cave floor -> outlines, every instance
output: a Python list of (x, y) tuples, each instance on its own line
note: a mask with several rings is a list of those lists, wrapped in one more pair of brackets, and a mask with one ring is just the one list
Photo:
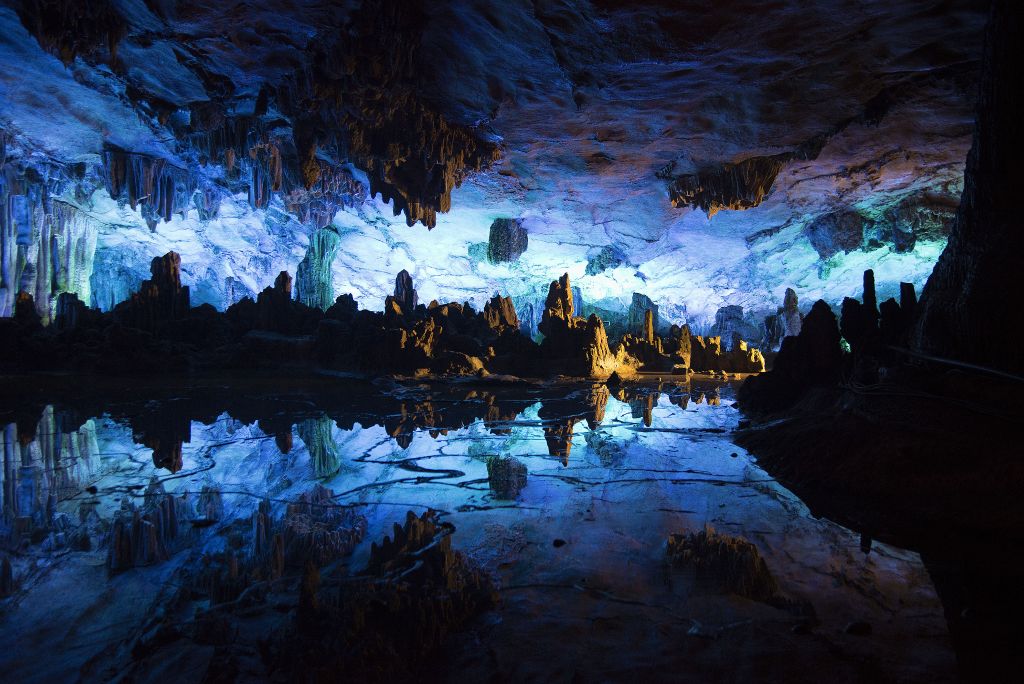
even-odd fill
[[(16, 593), (0, 602), (0, 668), (11, 681), (109, 680), (145, 657), (144, 681), (177, 677), (200, 680), (216, 649), (173, 640), (142, 656), (127, 646), (146, 622), (165, 608), (168, 592), (204, 549), (214, 548), (227, 520), (248, 519), (263, 498), (280, 507), (319, 482), (333, 491), (338, 504), (355, 507), (368, 521), (367, 534), (345, 565), (355, 571), (365, 566), (371, 541), (380, 540), (407, 512), (434, 509), (456, 528), (452, 544), (496, 578), (501, 603), (456, 632), (420, 667), (423, 679), (475, 681), (951, 681), (956, 665), (941, 602), (920, 555), (884, 543), (865, 541), (859, 533), (813, 515), (800, 500), (766, 473), (732, 438), (739, 422), (731, 385), (701, 380), (669, 385), (636, 385), (611, 391), (589, 383), (428, 384), (291, 378), (142, 384), (128, 381), (74, 382), (52, 377), (24, 387), (17, 402), (5, 383), (0, 419), (5, 423), (4, 505), (37, 522), (52, 493), (56, 514), (77, 522), (83, 503), (108, 520), (125, 497), (138, 498), (155, 476), (175, 496), (216, 486), (225, 498), (222, 524), (192, 529), (186, 545), (164, 562), (109, 576), (101, 538), (87, 552), (60, 547), (53, 535), (37, 535), (12, 551)], [(667, 536), (705, 526), (754, 542), (791, 607), (782, 608), (719, 592), (665, 562)], [(523, 478), (489, 475), (488, 460), (509, 456), (526, 468)], [(180, 461), (165, 458), (167, 444), (181, 440)]]

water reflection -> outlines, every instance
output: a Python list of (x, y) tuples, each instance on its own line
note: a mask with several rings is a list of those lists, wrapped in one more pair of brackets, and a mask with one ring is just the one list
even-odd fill
[[(78, 589), (59, 608), (71, 616), (94, 610), (115, 579), (153, 568), (164, 582), (200, 557), (204, 568), (217, 567), (217, 595), (237, 596), (248, 565), (234, 558), (227, 531), (241, 528), (280, 574), (271, 526), (287, 530), (288, 512), (315, 499), (358, 521), (359, 536), (342, 538), (338, 546), (360, 558), (370, 540), (378, 540), (409, 512), (437, 511), (457, 528), (456, 543), (509, 588), (501, 624), (487, 641), (497, 660), (515, 659), (514, 679), (541, 676), (529, 664), (567, 657), (540, 644), (527, 656), (509, 646), (521, 642), (558, 644), (558, 634), (594, 617), (575, 586), (616, 598), (616, 629), (592, 636), (596, 663), (614, 650), (606, 639), (631, 640), (654, 624), (674, 635), (682, 614), (688, 616), (679, 640), (748, 622), (773, 634), (743, 639), (743, 650), (778, 654), (791, 639), (787, 619), (760, 608), (701, 598), (697, 587), (666, 581), (663, 557), (668, 534), (709, 525), (756, 542), (784, 593), (814, 605), (825, 632), (857, 657), (882, 659), (889, 674), (926, 673), (933, 682), (952, 661), (948, 649), (936, 635), (945, 633), (941, 607), (918, 556), (876, 543), (865, 556), (858, 534), (810, 516), (803, 505), (756, 466), (728, 437), (738, 420), (729, 386), (456, 387), (355, 385), (319, 395), (276, 391), (239, 393), (228, 388), (153, 397), (63, 401), (8, 412), (4, 434), (2, 543), (10, 555), (12, 586), (21, 606), (0, 620), (0, 633), (16, 635), (25, 649), (72, 648), (47, 642), (42, 597), (62, 574), (73, 576)], [(871, 622), (881, 639), (868, 642), (844, 635), (848, 622)], [(616, 653), (621, 661), (663, 659), (640, 643), (632, 653)], [(0, 660), (15, 672), (29, 660), (12, 651)], [(64, 557), (68, 561), (36, 563), (34, 554)], [(812, 646), (814, 657), (829, 660), (828, 649)], [(717, 666), (729, 665), (726, 648)], [(652, 615), (645, 605), (665, 606)]]

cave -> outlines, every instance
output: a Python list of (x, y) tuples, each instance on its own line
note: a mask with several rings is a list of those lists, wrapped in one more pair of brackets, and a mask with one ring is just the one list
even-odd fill
[(1023, 421), (1022, 232), (1015, 201), (1024, 147), (1017, 57), (1022, 12), (1009, 0), (751, 2), (642, 0), (0, 0), (0, 18), (0, 670), (6, 682), (385, 682), (989, 682), (1016, 681), (1024, 669), (1024, 467), (1018, 434)]

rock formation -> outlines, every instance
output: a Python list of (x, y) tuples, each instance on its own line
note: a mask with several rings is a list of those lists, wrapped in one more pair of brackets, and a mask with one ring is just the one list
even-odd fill
[[(478, 313), (468, 302), (420, 305), (411, 276), (404, 270), (397, 275), (394, 295), (387, 296), (383, 313), (360, 310), (352, 295), (340, 295), (326, 311), (294, 299), (291, 276), (284, 270), (254, 301), (246, 296), (220, 314), (212, 306), (188, 307), (189, 289), (180, 284), (180, 259), (174, 252), (152, 261), (153, 277), (109, 315), (90, 309), (69, 292), (60, 294), (54, 324), (44, 328), (31, 296), (23, 294), (13, 320), (0, 326), (12, 332), (0, 338), (5, 346), (0, 363), (47, 369), (111, 372), (165, 372), (214, 367), (277, 369), (327, 367), (335, 370), (427, 376), (509, 374), (537, 377), (557, 375), (603, 379), (616, 371), (627, 378), (639, 371), (665, 373), (695, 371), (746, 373), (764, 370), (760, 352), (736, 341), (733, 351), (723, 351), (720, 338), (692, 338), (687, 328), (672, 327), (668, 338), (658, 335), (655, 311), (644, 311), (639, 335), (626, 334), (613, 345), (598, 314), (584, 318), (575, 316), (576, 296), (567, 275), (552, 283), (538, 328), (545, 337), (540, 345), (524, 334), (513, 300), (496, 294)], [(188, 438), (150, 430), (146, 437), (159, 467), (175, 470), (180, 466), (180, 443)], [(280, 433), (283, 451), (289, 444), (291, 428)], [(306, 285), (318, 279), (303, 267)]]
[(797, 400), (811, 387), (834, 387), (840, 380), (844, 361), (839, 327), (834, 313), (824, 301), (818, 300), (803, 321), (799, 336), (785, 338), (770, 373), (748, 378), (738, 393), (738, 399), (745, 410), (760, 411), (778, 410), (787, 407)]
[(489, 327), (500, 335), (506, 331), (518, 331), (520, 326), (518, 318), (511, 298), (495, 295), (485, 306), (483, 312), (484, 319)]
[(659, 306), (644, 294), (633, 292), (631, 303), (627, 313), (627, 332), (644, 337), (645, 325), (646, 325), (645, 316), (649, 311), (653, 319), (653, 327), (655, 331), (659, 328)]
[(1022, 284), (1017, 263), (1024, 250), (1024, 235), (1017, 225), (1017, 168), (1024, 146), (1024, 134), (1014, 117), (1021, 107), (1022, 89), (1005, 86), (1013, 81), (1016, 45), (1023, 18), (1011, 2), (994, 1), (986, 40), (975, 134), (964, 172), (964, 191), (948, 243), (923, 290), (914, 335), (915, 346), (922, 352), (992, 367), (1024, 376), (1024, 351), (1015, 317), (1005, 315), (1005, 302), (1020, 301)]
[(496, 456), (487, 460), (488, 483), (491, 491), (496, 498), (510, 500), (516, 498), (521, 490), (526, 486), (527, 478), (527, 467), (516, 458), (508, 456), (504, 457)]
[(589, 377), (605, 377), (615, 370), (618, 364), (609, 347), (608, 339), (602, 322), (595, 314), (586, 319), (575, 317), (572, 293), (568, 274), (564, 274), (559, 280), (551, 282), (539, 330), (545, 336), (540, 349), (547, 359), (557, 364), (563, 364), (561, 373)]
[(734, 164), (729, 163), (673, 178), (669, 188), (672, 205), (678, 207), (689, 206), (701, 209), (710, 218), (723, 209), (746, 209), (758, 206), (770, 191), (776, 177), (784, 164), (796, 156), (788, 153), (762, 157), (755, 156)]
[(494, 220), (490, 228), (487, 254), (488, 260), (492, 263), (512, 262), (518, 259), (528, 249), (528, 234), (521, 219), (498, 218)]
[(137, 293), (133, 294), (129, 300), (116, 307), (114, 311), (115, 317), (125, 325), (145, 331), (154, 332), (166, 323), (186, 318), (190, 311), (190, 301), (189, 288), (181, 285), (180, 274), (180, 256), (174, 252), (170, 252), (162, 257), (153, 258), (151, 265), (151, 279), (143, 281)]
[(166, 560), (180, 542), (179, 535), (183, 534), (187, 511), (184, 504), (180, 499), (165, 492), (163, 486), (155, 479), (146, 489), (144, 501), (140, 508), (127, 498), (123, 500), (121, 512), (115, 517), (106, 542), (108, 550), (107, 559), (108, 570), (113, 574), (133, 567), (149, 565)]
[(787, 288), (785, 292), (782, 309), (780, 313), (782, 322), (783, 337), (799, 335), (802, 325), (802, 314), (800, 314), (797, 293), (791, 288)]
[[(397, 311), (404, 315), (408, 315), (414, 312), (418, 304), (418, 295), (414, 287), (412, 277), (406, 270), (401, 270), (396, 277), (394, 294), (392, 300), (398, 308)], [(384, 309), (388, 311), (388, 304)]]
[(333, 277), (332, 268), (334, 259), (340, 247), (340, 238), (337, 232), (331, 228), (324, 228), (314, 232), (310, 237), (310, 243), (305, 256), (296, 269), (295, 287), (297, 300), (305, 305), (325, 310), (334, 303)]

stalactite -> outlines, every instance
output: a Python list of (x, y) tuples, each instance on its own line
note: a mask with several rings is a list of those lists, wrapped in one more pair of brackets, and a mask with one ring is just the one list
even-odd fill
[[(500, 156), (500, 148), (479, 131), (450, 122), (424, 101), (419, 89), (421, 79), (416, 60), (425, 18), (424, 0), (397, 3), (384, 0), (367, 0), (355, 14), (343, 40), (324, 41), (314, 59), (314, 69), (298, 71), (291, 80), (278, 88), (276, 100), (289, 115), (309, 121), (295, 128), (296, 145), (307, 161), (312, 158), (309, 151), (335, 142), (355, 165), (366, 172), (372, 195), (380, 194), (385, 202), (394, 202), (394, 215), (404, 214), (410, 227), (418, 221), (429, 227), (436, 225), (436, 214), (451, 210), (451, 191), (460, 185), (468, 172), (482, 169)], [(315, 169), (305, 175), (308, 184), (316, 181)], [(382, 45), (379, 36), (387, 35), (390, 39)]]
[(79, 55), (94, 57), (104, 49), (111, 59), (116, 59), (117, 45), (127, 32), (128, 23), (118, 10), (117, 3), (110, 0), (23, 0), (17, 5), (20, 20), (27, 30), (34, 35), (42, 48), (56, 55), (67, 65)]
[(111, 198), (128, 204), (133, 210), (137, 210), (153, 226), (159, 219), (169, 223), (173, 214), (185, 212), (190, 205), (197, 186), (197, 180), (193, 174), (172, 164), (166, 160), (109, 147), (103, 152), (103, 178), (108, 192)]
[(676, 207), (691, 206), (705, 211), (709, 219), (722, 209), (746, 209), (758, 206), (771, 189), (779, 172), (794, 156), (788, 152), (780, 155), (750, 158), (734, 164), (727, 164), (676, 177), (672, 182), (669, 189), (672, 205)]

